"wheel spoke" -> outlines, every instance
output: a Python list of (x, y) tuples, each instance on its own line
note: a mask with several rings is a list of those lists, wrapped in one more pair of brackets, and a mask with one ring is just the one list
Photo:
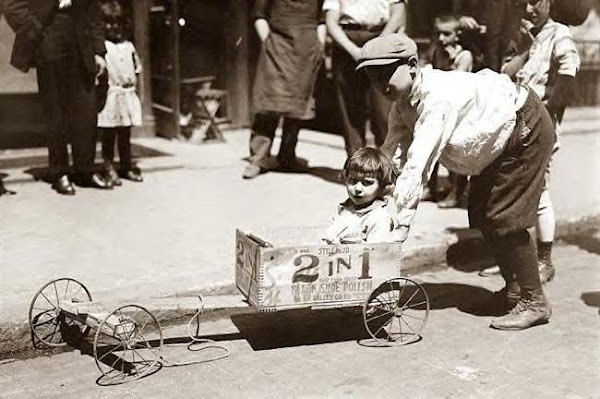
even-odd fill
[(412, 309), (417, 306), (424, 305), (422, 304), (427, 304), (427, 300), (423, 301), (413, 304), (411, 304), (405, 308), (402, 309)]
[(78, 289), (72, 294), (72, 298), (77, 298), (77, 294), (83, 289), (83, 287), (81, 284)]
[(425, 318), (416, 316), (406, 313), (402, 313), (402, 317), (406, 316), (411, 318), (421, 320), (425, 320), (423, 319)]
[(99, 358), (98, 357), (98, 361), (102, 361), (105, 357), (114, 352), (119, 348), (123, 346), (123, 345), (121, 342), (120, 344), (116, 346), (112, 349), (109, 351), (105, 353)]
[(39, 339), (42, 340), (40, 341), (46, 342), (47, 337), (52, 337), (56, 335), (59, 324), (60, 323), (56, 323), (54, 324), (54, 328), (52, 332), (52, 333), (46, 335)]
[(367, 319), (367, 322), (370, 322), (377, 319), (387, 315), (393, 314), (393, 312), (386, 311), (385, 313), (375, 316), (372, 317)]
[(403, 284), (399, 294), (398, 301), (399, 301), (401, 297), (402, 299), (403, 294), (407, 284), (407, 280), (403, 280), (404, 282), (404, 284)]
[(410, 324), (409, 324), (402, 318), (399, 319), (403, 322), (404, 322), (407, 327), (411, 330), (413, 334), (418, 335), (416, 331), (412, 328)]
[(145, 359), (139, 352), (134, 349), (133, 348), (134, 358), (134, 362), (135, 360), (135, 354), (136, 354), (141, 358), (143, 362), (147, 362), (149, 361)]
[(381, 307), (376, 305), (370, 305), (369, 304), (370, 308), (369, 310), (374, 309), (381, 310), (379, 311), (389, 312), (390, 310), (386, 308)]
[(155, 351), (151, 345), (150, 346), (149, 340), (146, 339), (143, 334), (140, 333), (139, 335), (142, 337), (143, 342), (147, 343), (146, 344), (147, 349), (151, 351), (156, 357), (158, 352), (159, 351)]
[(392, 318), (393, 320), (393, 317), (391, 317), (390, 320), (387, 321), (372, 335), (376, 337), (379, 332), (389, 323)]
[(418, 292), (419, 294), (419, 290), (417, 289), (402, 306), (402, 307), (400, 308), (405, 309), (406, 305), (417, 295)]
[(148, 314), (146, 319), (143, 324), (142, 327), (139, 328), (137, 332), (134, 336), (133, 338), (135, 339), (139, 333), (141, 336), (141, 333), (147, 324), (150, 318), (150, 314)]
[(53, 308), (54, 309), (56, 309), (57, 306), (50, 301), (46, 295), (42, 292), (40, 292), (40, 293)]
[(70, 280), (67, 280), (67, 283), (65, 288), (64, 297), (65, 299), (70, 300), (67, 296)]
[(121, 357), (120, 357), (117, 355), (115, 355), (116, 359), (111, 365), (111, 367), (110, 365), (111, 369), (115, 369), (115, 367), (114, 367), (116, 363), (120, 360), (122, 360)]
[(57, 305), (59, 308), (60, 304), (60, 301), (58, 293), (57, 285), (56, 284), (56, 280), (53, 284), (56, 297), (57, 301)]
[(33, 309), (44, 311), (39, 313), (46, 313), (50, 311), (54, 311), (55, 309), (54, 307), (50, 308), (48, 308), (34, 307), (36, 306), (32, 307), (32, 310), (35, 310)]
[(33, 326), (32, 324), (32, 328), (34, 328), (47, 324), (51, 322), (54, 322), (57, 318), (57, 316), (55, 316), (47, 320), (42, 322), (36, 323)]

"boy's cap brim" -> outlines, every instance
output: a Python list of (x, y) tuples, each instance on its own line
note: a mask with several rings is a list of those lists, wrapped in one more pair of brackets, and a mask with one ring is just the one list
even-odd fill
[(406, 60), (417, 56), (417, 46), (415, 42), (403, 33), (395, 33), (377, 37), (366, 42), (360, 51), (358, 59), (358, 65), (356, 70), (369, 66), (376, 66), (387, 65), (402, 60)]
[(379, 66), (388, 65), (401, 60), (398, 58), (377, 58), (379, 59), (374, 59), (362, 61), (355, 69), (356, 70), (362, 69), (362, 68), (370, 66)]

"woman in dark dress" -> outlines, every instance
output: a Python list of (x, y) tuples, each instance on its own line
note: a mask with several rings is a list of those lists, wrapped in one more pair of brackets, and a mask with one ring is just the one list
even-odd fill
[(270, 151), (275, 133), (280, 117), (284, 117), (282, 140), (277, 160), (278, 169), (288, 171), (299, 170), (304, 166), (297, 161), (295, 150), (301, 120), (314, 118), (315, 108), (313, 93), (315, 81), (321, 63), (326, 31), (321, 19), (321, 8), (323, 0), (256, 0), (253, 11), (254, 26), (261, 42), (261, 47), (257, 67), (252, 100), (254, 119), (250, 141), (250, 164), (244, 169), (243, 178), (253, 178), (273, 167), (269, 165)]

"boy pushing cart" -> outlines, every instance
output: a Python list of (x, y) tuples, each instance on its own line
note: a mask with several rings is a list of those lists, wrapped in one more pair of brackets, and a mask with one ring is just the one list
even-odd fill
[(555, 132), (551, 118), (541, 101), (533, 91), (513, 83), (508, 77), (486, 70), (475, 74), (455, 71), (423, 70), (419, 67), (416, 44), (404, 34), (393, 34), (368, 41), (362, 48), (357, 69), (363, 69), (387, 97), (395, 102), (390, 113), (389, 132), (383, 148), (402, 169), (394, 191), (401, 241), (406, 240), (423, 188), (437, 160), (454, 173), (472, 176), (469, 197), (469, 220), (472, 227), (479, 228), (492, 250), (507, 285), (484, 307), (503, 311), (506, 315), (492, 320), (491, 327), (502, 330), (520, 330), (548, 322), (551, 315), (551, 308), (543, 292), (538, 271), (535, 247), (527, 230), (535, 225), (537, 207), (543, 187), (545, 170), (555, 141)]

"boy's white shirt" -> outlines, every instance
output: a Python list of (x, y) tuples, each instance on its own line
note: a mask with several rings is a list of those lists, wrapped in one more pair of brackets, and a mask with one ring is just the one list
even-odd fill
[(462, 175), (477, 175), (501, 154), (515, 126), (518, 94), (516, 86), (508, 77), (486, 69), (475, 74), (455, 71), (441, 71), (422, 67), (416, 78), (408, 98), (408, 103), (398, 101), (393, 104), (389, 118), (388, 134), (399, 142), (394, 161), (401, 170), (393, 195), (397, 210), (397, 222), (399, 226), (410, 226), (415, 214), (423, 188), (438, 160), (449, 169)]
[(542, 100), (546, 100), (549, 86), (554, 84), (550, 80), (553, 75), (565, 75), (575, 77), (581, 62), (574, 42), (569, 27), (549, 19), (534, 38), (528, 53), (528, 59), (521, 69), (516, 75), (517, 82), (521, 84), (526, 85), (533, 89)]
[(339, 205), (331, 223), (324, 235), (323, 240), (330, 244), (371, 243), (396, 241), (394, 232), (395, 224), (395, 214), (390, 206), (391, 202), (387, 198), (383, 200), (376, 200), (368, 207), (356, 210), (350, 199)]
[(59, 0), (59, 9), (62, 9), (67, 8), (72, 6), (72, 1), (74, 0)]

